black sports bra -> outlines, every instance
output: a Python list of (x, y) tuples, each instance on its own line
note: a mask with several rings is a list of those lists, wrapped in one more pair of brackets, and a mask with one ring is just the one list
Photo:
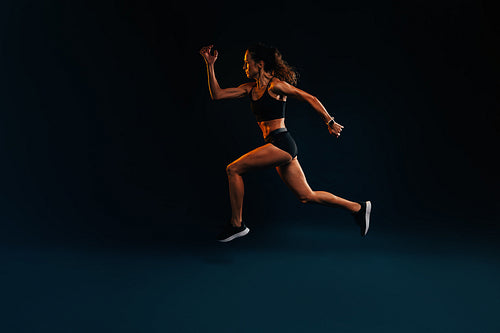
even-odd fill
[(270, 84), (273, 78), (271, 78), (265, 90), (263, 95), (257, 100), (252, 100), (253, 87), (250, 93), (251, 108), (258, 122), (271, 120), (276, 119), (285, 118), (285, 113), (286, 101), (282, 101), (275, 99), (269, 95), (268, 90)]

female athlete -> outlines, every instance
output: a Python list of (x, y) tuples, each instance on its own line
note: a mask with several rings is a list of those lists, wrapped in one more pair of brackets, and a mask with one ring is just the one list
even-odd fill
[(230, 202), (232, 211), (231, 220), (217, 238), (221, 242), (227, 242), (247, 234), (249, 229), (242, 220), (242, 211), (244, 192), (244, 184), (242, 176), (247, 172), (265, 167), (274, 167), (283, 181), (302, 203), (313, 203), (329, 206), (343, 208), (351, 212), (361, 230), (361, 235), (364, 236), (368, 233), (370, 216), (372, 206), (370, 201), (362, 202), (356, 202), (350, 201), (325, 191), (315, 191), (310, 188), (297, 158), (298, 150), (295, 142), (285, 126), (285, 110), (287, 97), (291, 97), (306, 102), (320, 115), (331, 134), (339, 138), (344, 126), (336, 122), (316, 97), (296, 87), (298, 73), (284, 61), (280, 52), (275, 48), (259, 43), (249, 47), (245, 52), (243, 69), (249, 79), (256, 80), (231, 88), (221, 88), (215, 76), (214, 64), (218, 56), (218, 51), (211, 45), (201, 48), (200, 53), (206, 62), (210, 95), (213, 100), (235, 98), (250, 97), (250, 105), (264, 138), (265, 144), (245, 154), (228, 165), (226, 169), (228, 175)]

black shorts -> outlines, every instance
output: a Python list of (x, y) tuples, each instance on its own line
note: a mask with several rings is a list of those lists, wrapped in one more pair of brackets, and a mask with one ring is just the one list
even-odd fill
[(270, 143), (282, 150), (286, 151), (294, 158), (298, 155), (298, 150), (296, 144), (294, 140), (286, 128), (280, 128), (269, 133), (269, 135), (265, 139), (265, 143)]

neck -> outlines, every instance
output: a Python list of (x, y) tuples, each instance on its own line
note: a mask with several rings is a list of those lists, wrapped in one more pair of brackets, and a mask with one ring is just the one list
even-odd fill
[(256, 79), (257, 83), (257, 88), (260, 88), (267, 85), (273, 76), (270, 74), (263, 71), (262, 71), (258, 78)]

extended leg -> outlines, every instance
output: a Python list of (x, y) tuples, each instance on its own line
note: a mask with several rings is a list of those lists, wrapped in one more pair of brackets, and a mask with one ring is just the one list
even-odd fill
[(277, 166), (276, 168), (280, 176), (285, 183), (299, 199), (302, 203), (315, 203), (328, 206), (339, 206), (348, 210), (351, 212), (357, 212), (362, 207), (359, 203), (350, 201), (325, 191), (313, 191), (308, 184), (306, 178), (298, 161), (298, 159), (293, 159), (291, 162), (285, 165)]
[(371, 208), (371, 202), (367, 201), (361, 203), (353, 202), (337, 196), (325, 191), (314, 191), (309, 187), (304, 174), (297, 159), (293, 159), (290, 163), (276, 167), (277, 170), (285, 184), (294, 192), (301, 202), (306, 203), (315, 203), (330, 206), (339, 206), (348, 210), (352, 213), (355, 218), (356, 222), (360, 228), (361, 234), (363, 237), (368, 233)]

